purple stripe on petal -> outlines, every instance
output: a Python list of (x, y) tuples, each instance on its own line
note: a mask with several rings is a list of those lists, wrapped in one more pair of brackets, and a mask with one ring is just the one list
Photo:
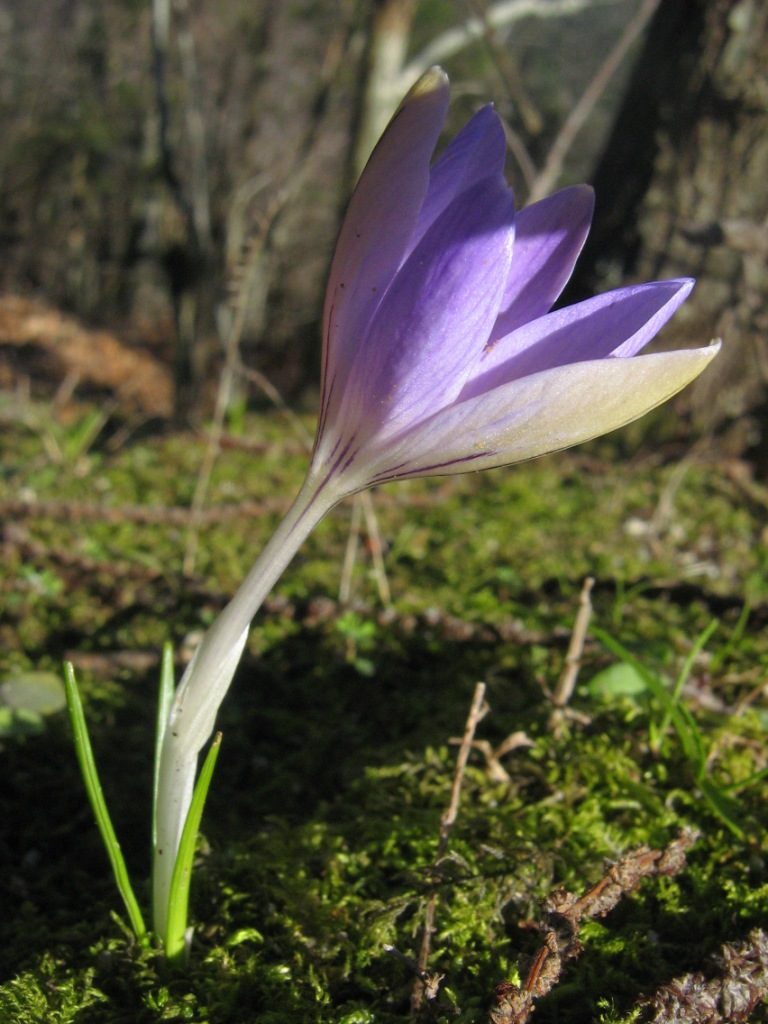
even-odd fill
[(329, 277), (324, 316), (323, 380), (336, 371), (340, 376), (340, 389), (353, 352), (393, 276), (409, 243), (428, 187), (430, 158), (440, 133), (448, 104), (448, 84), (446, 75), (438, 69), (433, 69), (419, 80), (400, 106), (374, 151), (353, 194), (339, 235)]
[(409, 255), (429, 228), (452, 201), (468, 188), (489, 177), (503, 174), (506, 154), (506, 141), (501, 121), (491, 105), (487, 105), (477, 112), (449, 144), (431, 169), (428, 189), (408, 251)]
[(628, 287), (609, 292), (551, 313), (522, 327), (501, 339), (486, 352), (475, 367), (461, 394), (462, 400), (481, 394), (508, 382), (559, 366), (612, 356), (627, 357), (636, 354), (654, 337), (690, 293), (694, 281), (683, 279)]
[(470, 369), (477, 360), (496, 316), (512, 253), (514, 208), (512, 195), (500, 175), (464, 191), (441, 215), (397, 275), (375, 317), (359, 353), (347, 389), (349, 400), (340, 414), (362, 424), (368, 432), (397, 432), (456, 398)]
[(594, 192), (589, 186), (583, 185), (565, 189), (527, 207), (517, 213), (515, 248), (511, 270), (506, 285), (500, 314), (490, 338), (492, 342), (549, 311), (569, 279), (590, 227), (594, 205)]
[(473, 467), (466, 465), (479, 459), (487, 459), (496, 455), (495, 451), (488, 449), (430, 464), (414, 466), (405, 470), (396, 471), (404, 464), (381, 471), (369, 482), (369, 487), (386, 482), (429, 475), (444, 475), (450, 467), (451, 472), (461, 472), (468, 471)]
[[(307, 514), (334, 474), (338, 472), (341, 464), (358, 435), (354, 434), (347, 440), (342, 449), (332, 464), (327, 470), (323, 478), (317, 486), (314, 492), (302, 512), (298, 522)], [(326, 461), (326, 466), (342, 443), (342, 437), (340, 436), (337, 441), (330, 456)], [(360, 449), (358, 448), (342, 467), (342, 472), (354, 458)]]
[(339, 469), (339, 475), (342, 475), (352, 464), (359, 453), (360, 449), (358, 446), (346, 460), (343, 464)]

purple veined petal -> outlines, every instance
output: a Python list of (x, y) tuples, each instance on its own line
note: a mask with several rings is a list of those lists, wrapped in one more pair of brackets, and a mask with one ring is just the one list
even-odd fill
[(496, 317), (511, 258), (514, 233), (514, 201), (502, 175), (487, 179), (462, 193), (436, 221), (398, 273), (376, 313), (347, 382), (347, 397), (338, 417), (361, 438), (399, 431), (403, 426), (427, 416), (456, 397), (484, 345), (487, 334)]
[(489, 339), (491, 343), (526, 323), (547, 313), (559, 296), (571, 275), (590, 228), (594, 206), (594, 192), (590, 186), (581, 185), (564, 189), (519, 211), (516, 224), (516, 249), (498, 320)]
[(497, 174), (503, 174), (506, 154), (506, 139), (500, 119), (491, 105), (487, 105), (478, 111), (448, 145), (431, 169), (428, 189), (408, 251), (409, 255), (435, 220), (460, 193), (482, 180)]
[(374, 311), (398, 267), (411, 238), (428, 187), (430, 159), (443, 125), (449, 98), (448, 78), (440, 68), (432, 68), (414, 86), (402, 102), (370, 158), (353, 193), (337, 242), (329, 277), (324, 309), (321, 420), (327, 415), (332, 393), (340, 393), (344, 376)]
[(462, 393), (462, 400), (484, 393), (504, 383), (562, 365), (612, 356), (628, 357), (637, 353), (654, 337), (687, 297), (695, 283), (689, 278), (626, 287), (605, 293), (553, 312), (519, 328), (485, 351), (479, 362), (475, 365)]
[(673, 396), (698, 376), (718, 353), (719, 343), (704, 348), (651, 354), (629, 359), (593, 360), (562, 366), (505, 384), (486, 394), (452, 405), (390, 442), (371, 468), (370, 484), (416, 476), (452, 474), (507, 465), (558, 451), (609, 432), (635, 420)]

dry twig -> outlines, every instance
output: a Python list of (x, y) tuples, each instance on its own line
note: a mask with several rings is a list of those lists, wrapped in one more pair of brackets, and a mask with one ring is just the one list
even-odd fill
[[(437, 850), (432, 869), (433, 876), (438, 874), (441, 862), (446, 853), (450, 834), (458, 814), (462, 783), (477, 724), (487, 712), (488, 708), (484, 701), (485, 683), (477, 682), (458, 754), (449, 803), (441, 818)], [(416, 978), (411, 997), (411, 1009), (414, 1014), (420, 1009), (425, 998), (434, 1000), (442, 976), (434, 976), (427, 971), (437, 903), (437, 891), (433, 888), (427, 903), (420, 950), (416, 968)]]
[[(523, 747), (529, 748), (536, 745), (524, 731), (517, 731), (508, 735), (500, 745), (494, 748), (488, 740), (473, 740), (472, 747), (480, 752), (485, 759), (488, 774), (492, 781), (504, 783), (510, 782), (511, 778), (501, 762), (501, 758), (516, 749)], [(457, 744), (462, 741), (451, 737), (450, 744)]]
[(660, 988), (648, 1004), (654, 1013), (650, 1024), (740, 1024), (749, 1020), (754, 1010), (768, 999), (768, 935), (761, 929), (753, 929), (746, 942), (739, 945), (725, 944), (718, 958), (721, 971), (718, 976), (707, 980), (701, 972), (685, 975)]
[(564, 667), (551, 699), (554, 707), (549, 719), (549, 728), (557, 736), (561, 733), (565, 718), (573, 714), (567, 707), (575, 688), (581, 664), (584, 646), (592, 611), (591, 594), (595, 581), (593, 577), (587, 577), (584, 581), (579, 599), (579, 605), (565, 660)]
[(685, 854), (697, 838), (694, 832), (685, 831), (662, 851), (643, 847), (627, 854), (611, 867), (601, 880), (580, 897), (563, 889), (554, 890), (545, 906), (547, 917), (544, 942), (535, 957), (522, 986), (504, 980), (495, 989), (495, 1005), (490, 1012), (491, 1024), (526, 1024), (535, 1008), (535, 1002), (552, 990), (560, 977), (564, 963), (578, 956), (583, 951), (578, 936), (582, 920), (605, 916), (626, 895), (635, 889), (642, 879), (659, 875), (671, 876), (680, 872), (685, 864)]

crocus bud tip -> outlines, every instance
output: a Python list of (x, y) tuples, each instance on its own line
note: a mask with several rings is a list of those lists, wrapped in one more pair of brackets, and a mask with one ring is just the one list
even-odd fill
[(435, 65), (425, 72), (415, 83), (401, 102), (401, 107), (417, 99), (423, 98), (437, 92), (447, 91), (449, 87), (449, 80), (447, 75), (441, 67)]

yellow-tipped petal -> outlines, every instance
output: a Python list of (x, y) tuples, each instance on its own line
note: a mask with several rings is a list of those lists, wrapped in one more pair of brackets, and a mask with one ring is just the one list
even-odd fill
[(440, 66), (434, 65), (425, 72), (414, 84), (400, 103), (394, 116), (401, 111), (404, 107), (418, 99), (437, 93), (446, 93), (449, 87), (449, 80), (447, 75)]
[[(398, 442), (387, 445), (386, 454), (378, 458), (374, 480), (395, 479), (407, 476), (449, 474), (496, 467), (527, 460), (598, 437), (637, 419), (679, 392), (706, 368), (720, 349), (719, 341), (706, 348), (652, 354), (628, 358), (609, 358), (565, 365), (502, 385), (487, 393), (450, 406), (402, 435)], [(388, 467), (398, 467), (389, 474)]]

